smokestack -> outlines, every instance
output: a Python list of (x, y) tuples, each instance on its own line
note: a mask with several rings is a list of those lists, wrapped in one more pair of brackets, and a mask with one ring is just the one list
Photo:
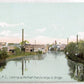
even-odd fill
[(55, 39), (55, 41), (55, 46), (57, 43)]
[(22, 43), (24, 40), (24, 29), (22, 29)]
[(69, 42), (69, 38), (67, 38), (67, 45)]
[(36, 39), (35, 41), (35, 46), (36, 44)]
[(77, 37), (77, 46), (78, 44), (78, 33), (76, 37)]

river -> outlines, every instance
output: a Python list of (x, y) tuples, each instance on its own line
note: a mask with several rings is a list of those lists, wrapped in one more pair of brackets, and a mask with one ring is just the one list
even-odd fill
[[(52, 51), (54, 52), (49, 51), (48, 53), (41, 55), (27, 56), (20, 58), (10, 60), (5, 63), (1, 64), (0, 65), (0, 82), (6, 81), (8, 82), (12, 82), (10, 81), (15, 82), (55, 82), (60, 81), (64, 82), (68, 81), (71, 82), (69, 81), (73, 82), (77, 81), (81, 79), (82, 81), (83, 79), (83, 77), (81, 75), (79, 78), (79, 72), (81, 71), (82, 75), (84, 73), (80, 70), (84, 70), (82, 69), (84, 68), (80, 68), (84, 66), (82, 64), (78, 64), (71, 61), (67, 59), (66, 58), (64, 53), (62, 52), (56, 52)], [(82, 79), (80, 78), (82, 77)]]

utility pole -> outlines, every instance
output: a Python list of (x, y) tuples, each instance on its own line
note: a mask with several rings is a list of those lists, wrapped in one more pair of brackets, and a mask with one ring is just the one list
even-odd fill
[(78, 33), (76, 37), (77, 37), (77, 46), (78, 44)]
[(35, 46), (36, 44), (36, 39), (35, 41)]
[(57, 41), (55, 39), (55, 44), (54, 49), (56, 52), (56, 47)]
[(67, 45), (69, 42), (69, 38), (67, 38)]
[(57, 43), (55, 39), (55, 41), (55, 46)]
[(24, 40), (24, 29), (22, 29), (22, 43)]

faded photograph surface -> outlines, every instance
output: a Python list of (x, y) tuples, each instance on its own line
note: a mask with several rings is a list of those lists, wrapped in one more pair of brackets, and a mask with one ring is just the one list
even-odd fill
[(4, 3), (6, 2), (0, 2), (0, 82), (68, 82), (66, 81), (71, 82), (84, 81), (84, 3), (51, 3), (45, 2), (47, 3), (27, 2), (21, 3), (17, 2), (13, 2), (9, 3), (10, 2)]

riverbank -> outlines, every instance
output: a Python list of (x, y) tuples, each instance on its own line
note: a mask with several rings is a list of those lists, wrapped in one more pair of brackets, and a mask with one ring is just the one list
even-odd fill
[(16, 59), (21, 58), (28, 56), (32, 55), (30, 56), (34, 55), (38, 55), (43, 53), (35, 52), (25, 52), (27, 53), (23, 52), (25, 53), (21, 53), (18, 55), (9, 55), (6, 59), (6, 61), (12, 60), (18, 58)]
[(78, 43), (76, 42), (71, 42), (66, 45), (68, 46), (66, 46), (64, 51), (67, 57), (68, 58), (76, 62), (78, 62), (84, 64), (84, 41), (82, 40), (81, 39)]
[(67, 59), (69, 59), (78, 63), (80, 63), (84, 64), (84, 59), (82, 59), (78, 57), (74, 56), (74, 58), (70, 57), (71, 56), (67, 56), (66, 55)]
[(0, 59), (0, 64), (6, 61), (5, 60), (5, 59)]

